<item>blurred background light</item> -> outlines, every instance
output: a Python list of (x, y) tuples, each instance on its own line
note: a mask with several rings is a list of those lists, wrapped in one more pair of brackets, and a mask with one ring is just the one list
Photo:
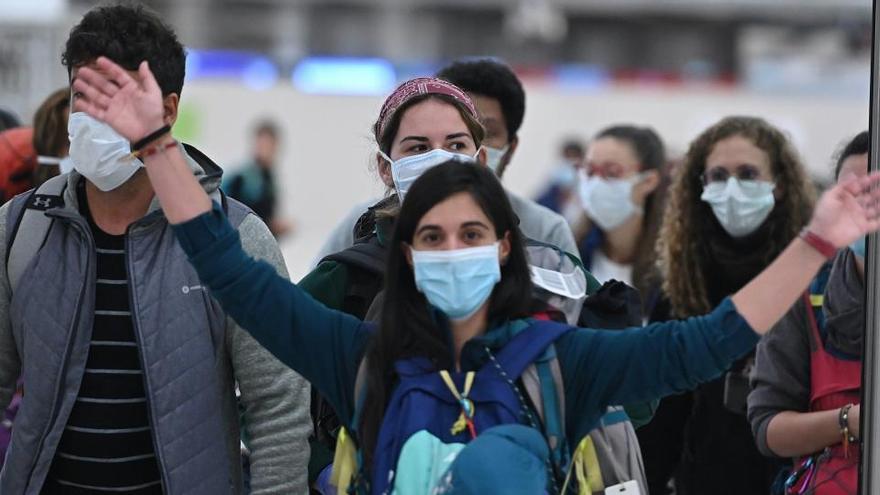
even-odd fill
[(295, 67), (291, 78), (294, 85), (298, 90), (308, 94), (353, 95), (379, 95), (387, 93), (394, 89), (397, 82), (395, 67), (387, 60), (375, 58), (325, 57), (311, 57), (302, 60)]
[(186, 71), (187, 82), (204, 78), (227, 79), (237, 81), (254, 90), (264, 90), (270, 88), (278, 81), (279, 71), (276, 65), (267, 57), (261, 54), (237, 51), (219, 50), (198, 50), (190, 49), (187, 56)]

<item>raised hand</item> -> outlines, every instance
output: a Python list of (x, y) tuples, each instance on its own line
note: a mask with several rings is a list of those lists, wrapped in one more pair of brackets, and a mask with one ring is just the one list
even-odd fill
[(875, 172), (869, 175), (861, 177), (851, 176), (843, 179), (835, 186), (823, 194), (817, 204), (811, 221), (808, 227), (811, 231), (837, 247), (842, 248), (864, 236), (880, 229), (880, 172)]
[(86, 66), (79, 69), (72, 86), (74, 91), (73, 112), (82, 111), (107, 124), (131, 142), (135, 142), (162, 127), (164, 113), (162, 93), (146, 61), (142, 62), (134, 76), (105, 57), (99, 57), (94, 68)]

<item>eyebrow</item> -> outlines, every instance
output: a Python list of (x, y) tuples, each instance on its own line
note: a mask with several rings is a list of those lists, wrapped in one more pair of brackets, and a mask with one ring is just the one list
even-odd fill
[[(475, 220), (462, 223), (459, 228), (477, 227), (481, 227), (488, 230), (489, 228), (486, 224), (480, 221)], [(442, 230), (440, 226), (428, 224), (421, 227), (416, 231), (416, 235), (418, 235), (424, 231), (429, 230)]]
[(490, 229), (487, 225), (480, 221), (470, 221), (462, 224), (460, 228), (475, 227), (481, 227), (486, 229)]
[(422, 136), (408, 136), (401, 139), (400, 142), (401, 143), (408, 141), (427, 142), (430, 140), (426, 137)]
[(447, 141), (448, 140), (455, 139), (463, 137), (471, 138), (471, 137), (470, 133), (466, 132), (461, 132), (459, 133), (451, 134), (446, 136)]
[(418, 235), (426, 230), (440, 230), (440, 227), (436, 225), (427, 225), (423, 226), (418, 229), (417, 230), (415, 234)]
[[(401, 139), (399, 143), (403, 143), (407, 141), (428, 142), (430, 138), (423, 136), (408, 136)], [(461, 132), (447, 135), (445, 139), (448, 140), (456, 139), (464, 137), (465, 138), (472, 138), (469, 132)]]

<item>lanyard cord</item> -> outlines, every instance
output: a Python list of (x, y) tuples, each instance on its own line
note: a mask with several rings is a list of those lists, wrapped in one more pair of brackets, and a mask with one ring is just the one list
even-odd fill
[[(527, 403), (519, 388), (500, 365), (491, 351), (488, 347), (483, 347), (486, 353), (501, 376), (508, 384), (515, 393), (519, 400), (522, 414), (526, 419), (531, 427), (536, 429), (544, 435), (544, 430), (538, 423), (532, 410), (527, 405)], [(550, 455), (546, 461), (546, 465), (549, 477), (552, 481), (553, 487), (553, 493), (560, 494), (559, 481), (557, 475), (557, 468), (551, 460)]]

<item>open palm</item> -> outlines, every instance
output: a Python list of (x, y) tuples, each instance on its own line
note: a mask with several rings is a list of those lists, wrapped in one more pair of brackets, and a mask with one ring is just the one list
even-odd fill
[(809, 228), (813, 232), (839, 248), (845, 247), (865, 235), (880, 229), (880, 172), (876, 172), (859, 178), (853, 176), (843, 180), (831, 189), (824, 193), (817, 204)]
[(85, 112), (96, 119), (106, 123), (131, 142), (136, 142), (164, 125), (163, 119), (164, 115), (162, 93), (146, 61), (141, 63), (136, 74), (133, 75), (105, 57), (99, 57), (94, 67), (80, 67), (72, 86), (75, 94), (72, 110)]

